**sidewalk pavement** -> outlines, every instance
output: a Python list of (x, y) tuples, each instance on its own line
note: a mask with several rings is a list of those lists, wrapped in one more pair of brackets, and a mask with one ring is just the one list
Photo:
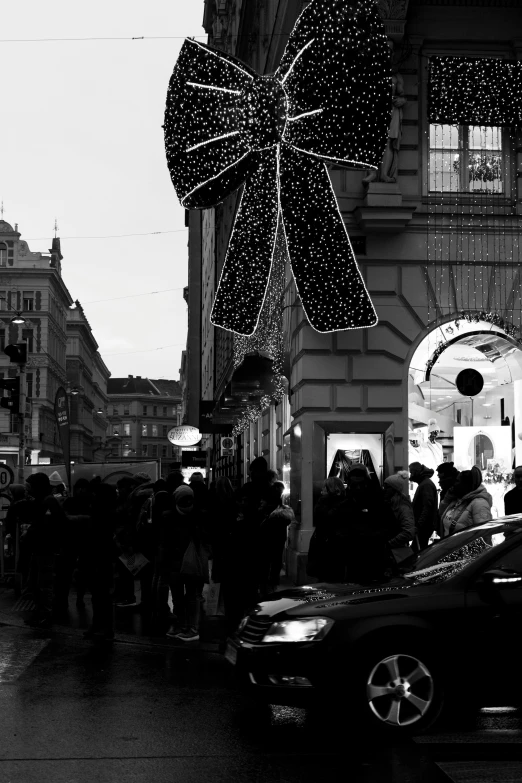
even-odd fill
[[(152, 635), (145, 618), (141, 614), (138, 606), (125, 608), (115, 607), (115, 642), (119, 642), (149, 646), (164, 646), (170, 648), (183, 648), (202, 650), (216, 653), (225, 640), (224, 619), (222, 615), (208, 616), (202, 611), (200, 627), (200, 640), (196, 642), (185, 642), (162, 635)], [(7, 580), (0, 584), (0, 625), (26, 627), (25, 620), (29, 619), (34, 607), (32, 600), (24, 596), (16, 597), (13, 585)], [(91, 596), (88, 592), (84, 598), (85, 608), (77, 608), (76, 603), (76, 592), (72, 588), (69, 595), (68, 613), (52, 624), (52, 630), (57, 633), (83, 638), (83, 632), (90, 627), (92, 616)], [(293, 586), (286, 576), (282, 576), (278, 591)], [(138, 604), (140, 600), (140, 587), (139, 580), (135, 581), (135, 591)]]

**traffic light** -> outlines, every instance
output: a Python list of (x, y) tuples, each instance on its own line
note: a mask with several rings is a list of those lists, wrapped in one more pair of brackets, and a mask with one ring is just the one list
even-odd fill
[(20, 377), (10, 379), (0, 379), (0, 389), (5, 389), (10, 392), (10, 396), (0, 398), (0, 406), (9, 410), (9, 412), (14, 414), (19, 413), (20, 403)]
[(9, 358), (10, 362), (21, 364), (25, 364), (27, 361), (27, 343), (23, 343), (9, 344), (4, 348), (4, 352)]

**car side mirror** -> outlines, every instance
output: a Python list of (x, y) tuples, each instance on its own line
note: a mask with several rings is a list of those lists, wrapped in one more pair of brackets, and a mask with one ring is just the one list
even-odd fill
[(505, 569), (499, 568), (489, 570), (483, 573), (479, 581), (482, 586), (492, 588), (522, 587), (522, 574), (510, 569)]

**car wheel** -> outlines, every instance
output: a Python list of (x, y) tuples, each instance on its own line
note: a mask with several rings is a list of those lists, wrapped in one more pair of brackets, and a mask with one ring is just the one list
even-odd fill
[(364, 665), (364, 713), (367, 720), (373, 727), (397, 736), (420, 733), (428, 728), (440, 714), (443, 698), (441, 679), (429, 655), (422, 652), (409, 654), (398, 653), (374, 656)]

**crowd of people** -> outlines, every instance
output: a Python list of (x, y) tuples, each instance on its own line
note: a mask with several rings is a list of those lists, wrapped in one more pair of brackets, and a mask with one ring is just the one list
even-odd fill
[[(443, 538), (472, 525), (491, 520), (492, 498), (483, 484), (481, 471), (476, 466), (470, 470), (458, 471), (452, 462), (441, 463), (437, 469), (441, 495), (432, 479), (435, 471), (418, 462), (413, 462), (407, 471), (401, 471), (385, 479), (383, 489), (376, 487), (366, 466), (361, 463), (352, 464), (347, 475), (346, 487), (339, 478), (328, 478), (324, 483), (320, 497), (314, 509), (314, 531), (310, 542), (307, 573), (321, 581), (366, 583), (377, 582), (397, 574), (399, 563), (424, 548), (436, 537)], [(522, 467), (515, 470), (515, 489), (506, 495), (506, 514), (522, 510)], [(412, 499), (410, 499), (409, 482), (417, 485)]]
[[(198, 641), (205, 582), (219, 583), (227, 633), (231, 633), (249, 609), (278, 587), (289, 524), (295, 523), (294, 511), (283, 502), (284, 486), (261, 456), (250, 465), (250, 480), (236, 491), (227, 477), (221, 477), (207, 488), (201, 473), (195, 472), (187, 485), (180, 470), (172, 470), (165, 478), (154, 481), (145, 473), (120, 478), (115, 486), (95, 480), (77, 479), (70, 497), (63, 487), (53, 487), (43, 471), (29, 476), (26, 485), (11, 486), (11, 502), (5, 522), (6, 540), (13, 539), (18, 528), (18, 563), (24, 594), (32, 598), (36, 607), (29, 623), (48, 629), (56, 618), (68, 613), (71, 588), (75, 583), (77, 608), (85, 609), (85, 593), (90, 592), (92, 603), (92, 624), (84, 636), (109, 640), (114, 637), (114, 611), (138, 606), (136, 585), (139, 581), (139, 608), (151, 631), (184, 641)], [(373, 483), (367, 466), (358, 462), (349, 467), (346, 486), (340, 478), (326, 478), (312, 518), (314, 529), (309, 548), (307, 574), (321, 581), (371, 583), (398, 574), (398, 565), (437, 537), (447, 537), (462, 529), (491, 519), (492, 498), (485, 487), (478, 467), (459, 472), (450, 461), (437, 467), (439, 491), (432, 479), (435, 471), (415, 461), (405, 470), (386, 478), (382, 489)], [(515, 469), (515, 488), (504, 497), (507, 514), (522, 512), (522, 466)], [(411, 501), (410, 482), (417, 485)]]
[(121, 477), (115, 486), (95, 480), (77, 479), (71, 496), (53, 486), (44, 472), (29, 475), (26, 485), (13, 485), (4, 529), (8, 539), (14, 540), (18, 526), (18, 566), (24, 595), (32, 598), (36, 609), (29, 623), (44, 629), (69, 611), (69, 596), (75, 584), (77, 608), (83, 611), (87, 591), (92, 599), (92, 626), (83, 634), (88, 638), (108, 640), (114, 639), (114, 613), (138, 606), (136, 586), (139, 582), (139, 609), (151, 632), (188, 642), (198, 640), (205, 582), (220, 583), (227, 631), (232, 631), (251, 606), (278, 587), (288, 526), (294, 518), (291, 508), (283, 503), (284, 485), (261, 456), (252, 462), (249, 481), (236, 491), (227, 477), (221, 477), (207, 488), (201, 473), (195, 472), (187, 485), (180, 470), (171, 470), (164, 479), (154, 481), (145, 473)]

